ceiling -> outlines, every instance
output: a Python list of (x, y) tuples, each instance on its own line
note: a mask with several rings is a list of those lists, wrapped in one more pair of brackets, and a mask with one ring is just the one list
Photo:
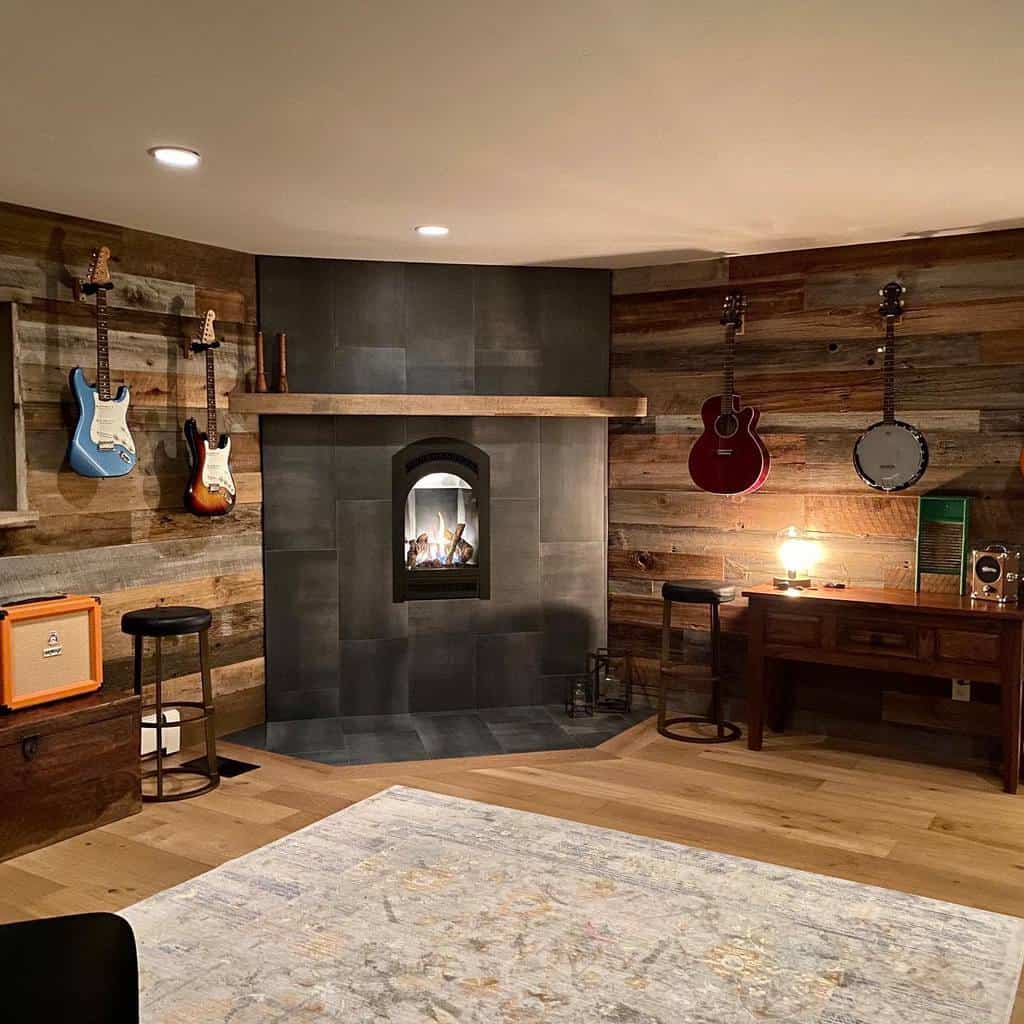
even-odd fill
[[(259, 253), (487, 263), (552, 263), (616, 266), (1024, 224), (1024, 77), (1021, 72), (1024, 5), (1014, 0), (909, 4), (743, 0), (709, 3), (674, 0), (308, 0), (291, 4), (258, 0), (111, 0), (95, 6), (61, 0), (6, 0), (0, 83), (0, 199)], [(196, 172), (157, 167), (145, 151), (160, 142), (193, 147), (204, 155)], [(447, 239), (422, 239), (411, 230), (424, 222), (450, 225)]]

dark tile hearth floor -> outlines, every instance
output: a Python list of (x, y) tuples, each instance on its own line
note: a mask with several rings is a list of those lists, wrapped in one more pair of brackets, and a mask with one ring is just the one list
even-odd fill
[(236, 732), (224, 738), (230, 742), (329, 764), (363, 764), (590, 747), (596, 746), (653, 714), (653, 709), (640, 705), (627, 714), (595, 712), (594, 717), (569, 718), (561, 704), (383, 716), (341, 717), (273, 722)]

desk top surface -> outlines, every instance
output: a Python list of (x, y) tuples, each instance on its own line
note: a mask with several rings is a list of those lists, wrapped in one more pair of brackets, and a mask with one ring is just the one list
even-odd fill
[(813, 590), (785, 591), (777, 589), (770, 583), (743, 590), (743, 595), (748, 598), (771, 598), (779, 602), (790, 602), (796, 604), (811, 602), (823, 602), (852, 607), (868, 607), (878, 611), (886, 609), (897, 611), (926, 611), (981, 616), (1001, 619), (1024, 620), (1024, 609), (1018, 603), (1000, 604), (996, 602), (972, 599), (968, 596), (936, 593), (918, 593), (909, 590), (874, 588), (827, 589), (822, 585)]

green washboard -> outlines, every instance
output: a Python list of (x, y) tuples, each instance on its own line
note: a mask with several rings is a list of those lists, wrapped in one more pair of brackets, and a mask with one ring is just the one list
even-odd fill
[[(956, 578), (956, 587), (950, 587), (951, 592), (963, 594), (964, 590), (965, 566), (968, 554), (969, 522), (969, 498), (949, 496), (926, 496), (918, 498), (918, 517), (915, 574), (915, 591), (921, 592), (922, 576), (948, 576)], [(943, 587), (930, 587), (929, 589), (946, 589)]]

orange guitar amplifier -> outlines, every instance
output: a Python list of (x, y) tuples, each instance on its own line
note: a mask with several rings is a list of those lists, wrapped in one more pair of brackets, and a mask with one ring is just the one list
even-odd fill
[(97, 690), (101, 686), (103, 669), (100, 601), (95, 597), (69, 595), (13, 601), (0, 607), (0, 706), (9, 709), (22, 708)]

